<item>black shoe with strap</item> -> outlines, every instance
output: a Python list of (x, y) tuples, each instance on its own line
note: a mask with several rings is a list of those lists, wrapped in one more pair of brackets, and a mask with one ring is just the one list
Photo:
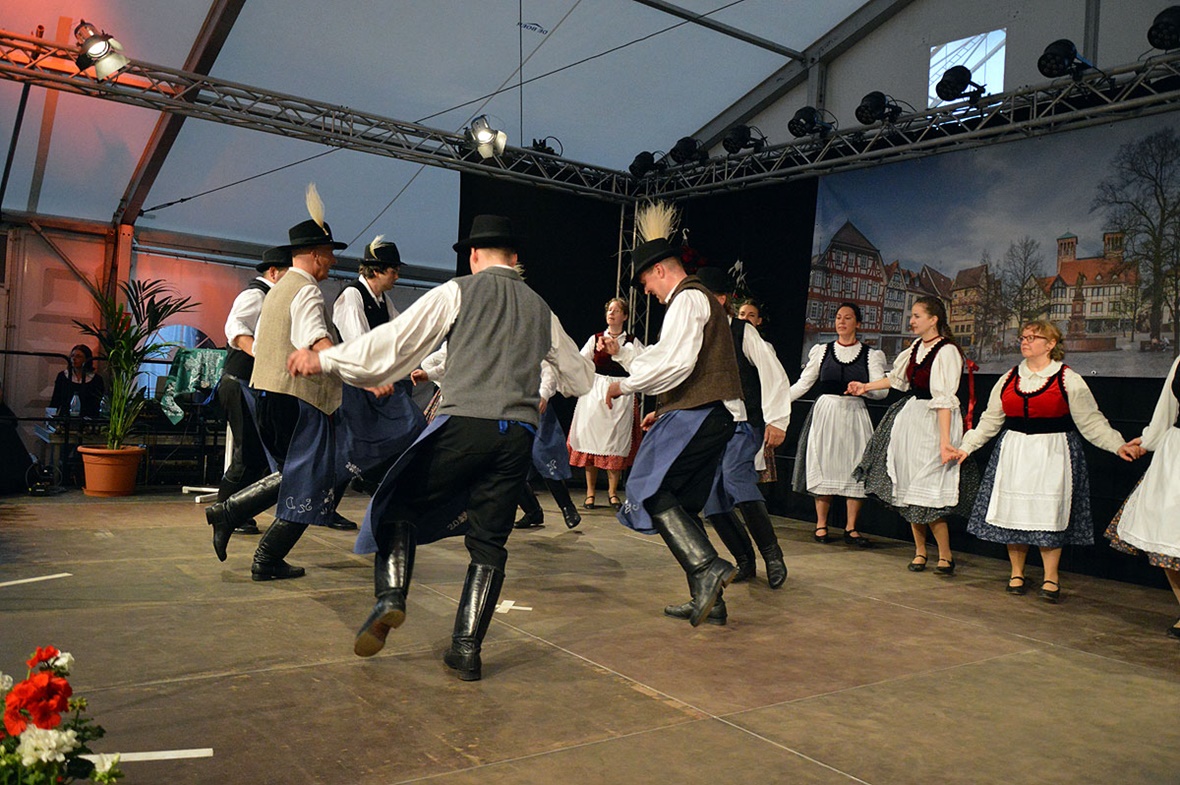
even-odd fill
[[(1058, 582), (1044, 579), (1042, 587), (1039, 593), (1040, 598), (1052, 604), (1057, 604), (1060, 599), (1060, 590)], [(1051, 589), (1045, 588), (1046, 584), (1051, 584), (1057, 588)]]
[(873, 542), (861, 534), (856, 530), (851, 530), (845, 529), (843, 536), (844, 543), (867, 549), (873, 547)]
[[(1026, 582), (1024, 576), (1013, 576), (1008, 580), (1008, 584), (1006, 587), (1006, 592), (1013, 595), (1022, 596), (1026, 594)], [(1014, 585), (1013, 581), (1020, 581)]]
[(920, 572), (925, 571), (928, 559), (925, 554), (915, 554), (914, 558), (908, 565), (908, 570), (912, 572)]
[(937, 565), (934, 569), (934, 572), (939, 575), (946, 576), (952, 576), (954, 573), (956, 565), (953, 559), (944, 559), (940, 558)]

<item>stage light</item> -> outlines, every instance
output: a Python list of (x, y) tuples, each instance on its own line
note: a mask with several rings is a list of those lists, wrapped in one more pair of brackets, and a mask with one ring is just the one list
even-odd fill
[(1170, 50), (1180, 47), (1180, 6), (1170, 6), (1158, 14), (1155, 18), (1152, 25), (1147, 34), (1148, 40), (1152, 47), (1163, 50)]
[(1056, 78), (1071, 74), (1075, 80), (1080, 79), (1082, 73), (1088, 68), (1096, 67), (1078, 54), (1075, 43), (1067, 39), (1059, 39), (1049, 44), (1038, 60), (1037, 65), (1039, 72), (1047, 78)]
[(82, 72), (94, 65), (97, 78), (103, 80), (128, 65), (129, 61), (122, 53), (123, 47), (110, 35), (102, 32), (86, 21), (82, 19), (73, 32), (82, 51), (76, 60), (77, 66)]
[[(531, 150), (557, 156), (563, 155), (563, 146), (558, 138), (551, 136), (547, 136), (540, 139), (534, 138), (530, 147)], [(549, 143), (550, 139), (556, 144), (559, 150), (555, 150)]]
[[(736, 154), (746, 148), (752, 148), (753, 152), (760, 152), (766, 145), (766, 137), (757, 129), (747, 125), (737, 125), (730, 129), (722, 141), (723, 148), (730, 154)], [(759, 138), (753, 138), (752, 131), (758, 131)]]
[(708, 153), (703, 149), (699, 140), (691, 137), (682, 137), (674, 146), (670, 151), (669, 155), (676, 164), (683, 164), (693, 161), (702, 163), (708, 160)]
[(498, 131), (492, 128), (486, 115), (481, 115), (473, 120), (471, 125), (466, 131), (465, 135), (469, 145), (473, 149), (479, 154), (481, 158), (486, 159), (501, 155), (506, 147), (507, 141), (507, 135), (502, 131)]
[(832, 125), (823, 120), (822, 113), (814, 107), (806, 106), (797, 110), (788, 124), (788, 130), (794, 137), (802, 137), (818, 133), (825, 135), (832, 130)]
[(636, 155), (633, 161), (629, 166), (629, 170), (633, 177), (640, 179), (650, 172), (654, 171), (659, 172), (666, 169), (666, 162), (662, 161), (657, 161), (654, 154), (649, 151), (644, 151)]
[[(936, 86), (936, 93), (942, 101), (950, 102), (966, 96), (972, 104), (977, 103), (983, 94), (984, 86), (972, 81), (972, 73), (966, 66), (956, 65), (947, 70)], [(974, 90), (968, 90), (967, 87), (974, 87)]]
[(878, 91), (873, 91), (864, 96), (855, 113), (856, 118), (862, 125), (869, 125), (880, 120), (891, 123), (896, 121), (902, 111), (900, 107), (882, 92)]

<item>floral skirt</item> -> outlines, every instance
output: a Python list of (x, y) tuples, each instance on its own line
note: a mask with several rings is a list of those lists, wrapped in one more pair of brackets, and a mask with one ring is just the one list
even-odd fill
[(985, 519), (995, 485), (1002, 444), (1007, 433), (1003, 434), (995, 446), (979, 487), (978, 494), (968, 522), (968, 532), (983, 540), (1006, 544), (1025, 544), (1045, 548), (1059, 548), (1065, 545), (1092, 545), (1094, 541), (1090, 499), (1089, 477), (1080, 435), (1074, 430), (1065, 435), (1069, 453), (1072, 494), (1068, 526), (1062, 531), (1038, 530), (1022, 530), (998, 526), (988, 523)]
[(969, 457), (959, 468), (958, 489), (958, 502), (951, 506), (935, 508), (909, 504), (896, 504), (893, 483), (889, 475), (887, 461), (892, 431), (898, 414), (910, 399), (906, 397), (895, 403), (889, 408), (872, 436), (859, 464), (853, 472), (853, 477), (864, 484), (867, 494), (883, 502), (912, 524), (927, 524), (949, 517), (968, 518), (979, 486), (979, 471), (975, 462)]
[[(1150, 552), (1141, 550), (1121, 540), (1118, 534), (1118, 526), (1127, 502), (1124, 501), (1103, 535), (1110, 540), (1110, 546), (1116, 550), (1131, 555), (1138, 555), (1145, 552), (1150, 565), (1174, 571), (1180, 571), (1180, 557)], [(1137, 491), (1142, 481), (1142, 477), (1135, 487)]]

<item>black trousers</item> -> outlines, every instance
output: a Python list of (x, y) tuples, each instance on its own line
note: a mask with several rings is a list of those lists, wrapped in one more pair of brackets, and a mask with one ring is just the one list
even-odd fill
[(256, 403), (257, 429), (261, 443), (275, 460), (279, 471), (282, 469), (299, 416), (299, 402), (297, 398), (281, 393), (262, 391), (258, 394)]
[[(491, 420), (453, 416), (429, 439), (420, 446), (410, 463), (397, 478), (398, 495), (387, 518), (414, 523), (435, 508), (441, 507), (463, 491), (468, 491), (467, 513), (469, 528), (464, 540), (473, 564), (487, 565), (503, 570), (507, 560), (506, 542), (512, 530), (518, 496), (531, 462), (533, 433), (520, 424)], [(379, 547), (385, 548), (383, 533), (389, 528), (382, 524), (376, 534)]]
[(711, 409), (697, 432), (682, 452), (676, 457), (661, 484), (658, 492), (644, 503), (649, 514), (658, 514), (679, 505), (691, 515), (695, 516), (702, 510), (708, 498), (716, 471), (723, 455), (727, 444), (734, 434), (736, 425), (730, 413), (722, 404), (716, 404)]
[(225, 414), (233, 442), (229, 463), (219, 485), (218, 500), (223, 501), (234, 493), (251, 484), (269, 473), (269, 464), (255, 424), (245, 400), (241, 382), (236, 376), (226, 375), (221, 377), (218, 387), (218, 400)]

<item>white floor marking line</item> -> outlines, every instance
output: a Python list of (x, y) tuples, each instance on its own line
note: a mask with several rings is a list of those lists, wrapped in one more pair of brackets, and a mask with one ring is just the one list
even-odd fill
[(72, 573), (61, 573), (51, 575), (32, 578), (21, 579), (0, 583), (0, 588), (4, 587), (43, 581), (68, 577), (72, 577)]
[[(212, 748), (196, 748), (190, 749), (119, 753), (119, 763), (165, 760), (204, 758), (213, 757), (214, 752)], [(83, 755), (82, 757), (95, 762), (99, 755)]]
[(499, 603), (495, 609), (495, 612), (505, 614), (512, 610), (530, 611), (534, 608), (527, 606), (517, 606), (513, 600), (506, 600)]

